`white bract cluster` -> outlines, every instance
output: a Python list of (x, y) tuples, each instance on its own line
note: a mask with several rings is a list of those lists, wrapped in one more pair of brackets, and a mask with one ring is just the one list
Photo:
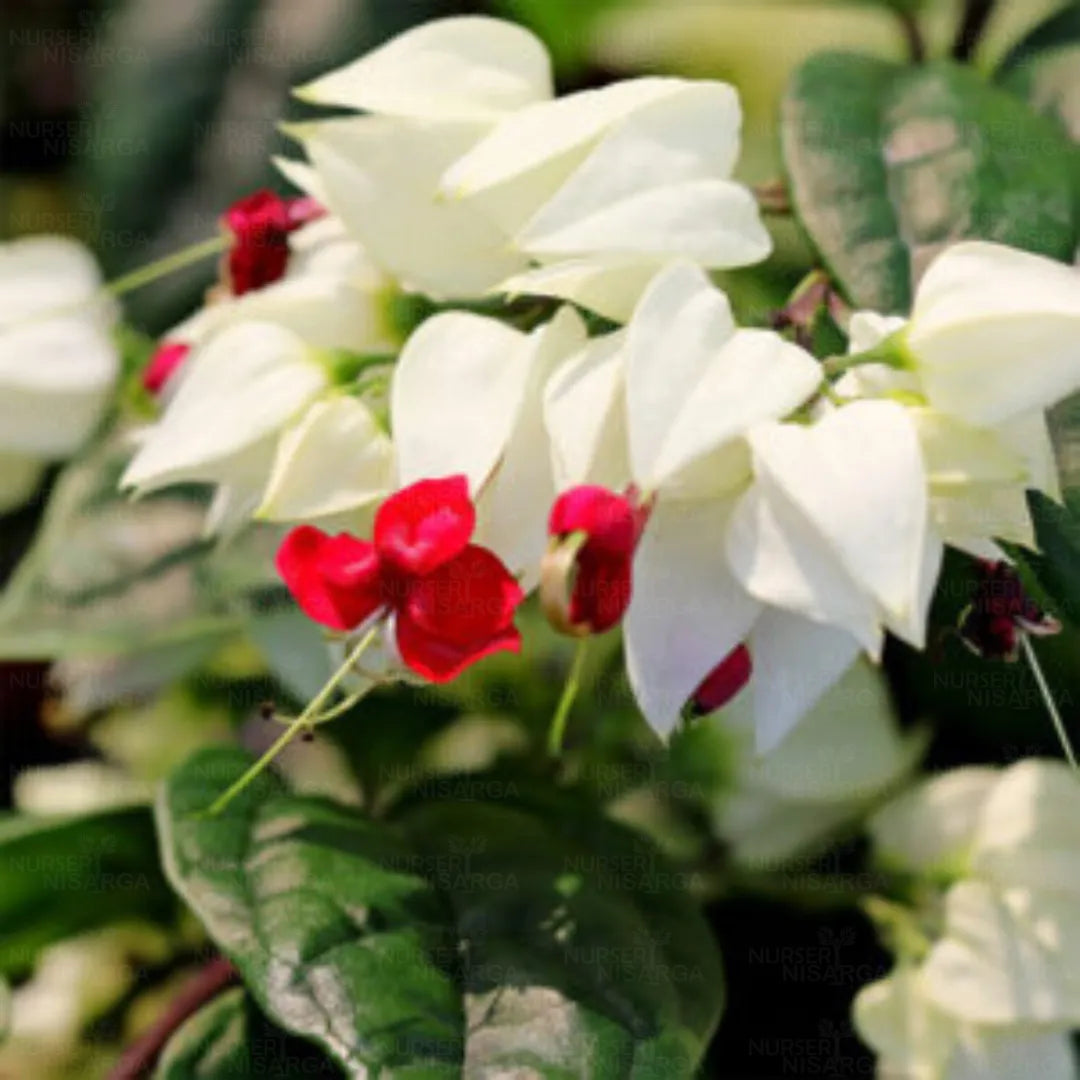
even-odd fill
[(860, 1035), (879, 1053), (881, 1073), (921, 1080), (1019, 1080), (1035, 1074), (1049, 1080), (1072, 1080), (1077, 1070), (1068, 1032), (1080, 1024), (1080, 869), (1076, 855), (1080, 837), (1080, 788), (1074, 775), (1062, 763), (1031, 759), (1005, 769), (974, 767), (958, 769), (928, 780), (879, 811), (869, 826), (881, 864), (927, 880), (950, 882), (940, 898), (932, 890), (922, 922), (929, 941), (913, 955), (902, 955), (891, 975), (862, 989), (855, 1002), (854, 1019)]
[[(553, 99), (548, 56), (529, 32), (491, 19), (460, 17), (423, 25), (300, 91), (309, 100), (366, 111), (295, 128), (310, 161), (283, 166), (331, 214), (291, 237), (307, 247), (280, 282), (201, 313), (183, 330), (198, 346), (160, 420), (146, 435), (124, 481), (139, 491), (192, 479), (218, 485), (213, 525), (236, 524), (252, 512), (274, 520), (357, 525), (379, 499), (417, 480), (463, 473), (478, 510), (478, 541), (498, 555), (528, 589), (536, 585), (552, 499), (582, 484), (631, 494), (648, 514), (632, 566), (632, 597), (624, 624), (628, 677), (645, 716), (660, 733), (669, 733), (697, 687), (730, 651), (745, 643), (754, 663), (750, 694), (759, 752), (779, 745), (862, 653), (877, 661), (887, 632), (921, 649), (945, 543), (979, 554), (997, 553), (996, 539), (1033, 543), (1024, 489), (1058, 490), (1043, 410), (1080, 386), (1080, 274), (1044, 258), (986, 243), (962, 243), (940, 254), (921, 281), (910, 320), (857, 313), (842, 376), (775, 332), (737, 327), (727, 299), (706, 271), (761, 260), (770, 248), (750, 192), (732, 180), (741, 118), (735, 91), (719, 82), (647, 78)], [(385, 295), (394, 290), (482, 303), (495, 314), (446, 309), (423, 320), (380, 379), (342, 375), (341, 358), (393, 349), (385, 318)], [(523, 293), (546, 297), (547, 321), (527, 332), (512, 325), (493, 297)], [(581, 308), (625, 325), (589, 338)]]
[(16, 508), (34, 493), (48, 464), (68, 458), (83, 446), (103, 417), (121, 366), (112, 333), (116, 317), (115, 306), (102, 291), (100, 273), (90, 253), (74, 240), (41, 235), (0, 245), (0, 512)]

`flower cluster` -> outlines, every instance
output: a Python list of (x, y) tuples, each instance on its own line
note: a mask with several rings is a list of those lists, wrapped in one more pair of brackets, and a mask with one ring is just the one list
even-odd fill
[(969, 1076), (1005, 1077), (1029, 1075), (1033, 1069), (1050, 1078), (1075, 1075), (1068, 1031), (1080, 1024), (1080, 991), (1075, 972), (1080, 940), (1080, 880), (1076, 852), (1080, 839), (1080, 789), (1075, 776), (1061, 763), (1031, 759), (1005, 769), (968, 767), (941, 774), (886, 805), (869, 823), (877, 854), (883, 865), (931, 882), (946, 881), (943, 897), (931, 889), (907, 934), (897, 933), (899, 964), (887, 978), (863, 988), (855, 1003), (854, 1018), (860, 1034), (881, 1056), (882, 1072), (922, 1080), (955, 1080)]
[[(211, 527), (233, 528), (249, 517), (334, 526), (364, 536), (379, 501), (420, 481), (462, 475), (475, 506), (477, 541), (541, 598), (556, 627), (580, 636), (623, 625), (628, 678), (646, 719), (663, 734), (686, 712), (717, 708), (750, 683), (759, 752), (778, 745), (862, 653), (878, 660), (887, 632), (921, 649), (945, 545), (1001, 561), (999, 541), (1034, 542), (1024, 490), (1058, 491), (1044, 410), (1080, 385), (1080, 278), (1073, 268), (994, 244), (966, 242), (944, 250), (922, 278), (910, 320), (859, 312), (850, 319), (851, 355), (822, 362), (772, 329), (741, 328), (707, 271), (762, 259), (769, 244), (749, 192), (730, 179), (738, 148), (739, 107), (731, 87), (712, 81), (643, 78), (553, 99), (548, 57), (527, 31), (486, 18), (455, 18), (424, 25), (299, 91), (305, 99), (365, 112), (294, 127), (310, 161), (281, 164), (305, 193), (303, 221), (317, 204), (329, 213), (289, 233), (287, 207), (257, 198), (233, 211), (232, 295), (208, 306), (170, 338), (194, 343), (160, 419), (145, 435), (124, 482), (138, 492), (191, 479), (217, 485)], [(388, 330), (387, 297), (420, 291), (434, 308), (399, 347)], [(522, 294), (540, 299), (526, 323), (495, 298)], [(289, 541), (318, 561), (325, 553), (309, 530)], [(368, 612), (371, 583), (361, 574), (350, 609)], [(272, 251), (271, 261), (237, 279), (250, 250)], [(581, 310), (605, 317), (609, 325), (591, 336)], [(286, 235), (291, 251), (283, 270), (277, 262)]]

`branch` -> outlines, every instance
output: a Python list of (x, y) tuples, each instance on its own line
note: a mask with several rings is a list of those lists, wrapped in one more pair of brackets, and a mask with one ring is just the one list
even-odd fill
[(995, 0), (966, 0), (963, 15), (952, 50), (952, 57), (959, 61), (967, 61), (972, 57), (995, 7)]
[(154, 1065), (169, 1039), (184, 1022), (225, 988), (238, 979), (238, 972), (226, 958), (218, 956), (209, 962), (184, 985), (165, 1010), (143, 1034), (127, 1048), (108, 1076), (107, 1080), (141, 1080)]

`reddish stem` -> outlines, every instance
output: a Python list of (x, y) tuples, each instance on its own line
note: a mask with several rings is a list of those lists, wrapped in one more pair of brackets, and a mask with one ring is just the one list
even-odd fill
[(149, 1073), (170, 1038), (184, 1022), (225, 988), (238, 979), (238, 972), (226, 958), (219, 956), (210, 961), (184, 985), (165, 1010), (145, 1032), (127, 1048), (108, 1076), (107, 1080), (139, 1080)]

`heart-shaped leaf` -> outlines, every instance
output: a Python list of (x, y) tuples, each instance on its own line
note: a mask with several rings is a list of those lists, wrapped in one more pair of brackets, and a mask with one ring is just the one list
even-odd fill
[(546, 784), (484, 774), (434, 779), (399, 803), (390, 822), (374, 823), (354, 809), (289, 794), (275, 777), (264, 774), (214, 818), (200, 813), (250, 762), (240, 750), (216, 750), (199, 753), (175, 774), (159, 800), (158, 817), (167, 874), (219, 946), (234, 960), (260, 1006), (278, 1026), (317, 1041), (353, 1076), (489, 1077), (521, 1073), (543, 1078), (591, 1077), (669, 1080), (692, 1076), (718, 1019), (722, 998), (722, 971), (708, 929), (683, 890), (684, 883), (648, 841), (604, 819), (594, 804)]
[(907, 312), (918, 276), (943, 246), (964, 238), (988, 239), (1071, 261), (1080, 226), (1073, 196), (1073, 149), (1054, 122), (1033, 112), (1021, 99), (986, 83), (971, 69), (943, 62), (911, 68), (868, 57), (826, 52), (810, 58), (795, 75), (783, 100), (781, 129), (782, 147), (795, 211), (825, 263), (853, 303), (885, 312)]

